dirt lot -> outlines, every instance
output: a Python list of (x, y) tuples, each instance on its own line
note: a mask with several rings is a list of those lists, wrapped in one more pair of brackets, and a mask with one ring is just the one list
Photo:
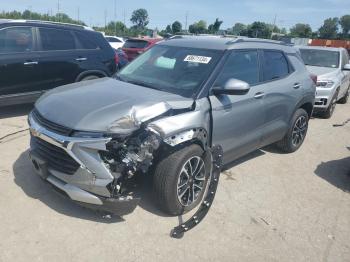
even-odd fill
[[(334, 116), (331, 120), (311, 119), (308, 136), (300, 151), (293, 154), (279, 154), (271, 149), (257, 151), (245, 158), (232, 164), (231, 169), (223, 172), (214, 205), (205, 220), (197, 227), (180, 240), (169, 238), (169, 231), (179, 222), (177, 217), (166, 217), (157, 210), (148, 195), (132, 215), (124, 216), (124, 220), (116, 218), (107, 219), (96, 213), (73, 204), (52, 191), (51, 187), (36, 176), (28, 160), (29, 137), (27, 130), (4, 138), (0, 143), (0, 237), (0, 261), (202, 261), (350, 261), (350, 123), (340, 127), (333, 127), (333, 124), (342, 123), (350, 117), (350, 105), (338, 105)], [(27, 129), (26, 115), (31, 107), (0, 109), (0, 136)]]

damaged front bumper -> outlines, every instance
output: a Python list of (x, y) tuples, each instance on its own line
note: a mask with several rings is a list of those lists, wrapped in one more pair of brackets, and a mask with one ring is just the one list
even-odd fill
[(129, 214), (135, 209), (141, 199), (129, 193), (125, 193), (117, 196), (111, 193), (109, 186), (118, 178), (118, 174), (112, 174), (111, 172), (101, 159), (99, 152), (105, 150), (110, 138), (103, 137), (95, 138), (88, 138), (74, 137), (57, 134), (43, 127), (31, 113), (28, 120), (30, 125), (31, 139), (30, 158), (37, 173), (64, 195), (78, 204), (94, 209), (109, 212), (121, 216)]

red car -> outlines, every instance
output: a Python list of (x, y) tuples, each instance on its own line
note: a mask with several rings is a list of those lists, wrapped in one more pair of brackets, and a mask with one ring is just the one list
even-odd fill
[(147, 49), (151, 47), (157, 42), (161, 40), (162, 39), (150, 38), (133, 38), (125, 41), (125, 42), (122, 49), (126, 54), (128, 58), (129, 62), (133, 60), (139, 55), (146, 51)]

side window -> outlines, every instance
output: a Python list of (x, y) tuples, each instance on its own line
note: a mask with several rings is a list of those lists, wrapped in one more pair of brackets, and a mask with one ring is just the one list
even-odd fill
[(80, 44), (83, 49), (98, 49), (100, 48), (95, 39), (97, 39), (93, 36), (90, 36), (85, 33), (81, 32), (75, 32), (75, 33)]
[(282, 52), (276, 51), (264, 51), (263, 71), (263, 75), (264, 81), (268, 81), (278, 79), (288, 75), (289, 73), (289, 66), (287, 61), (285, 57)]
[(39, 28), (40, 36), (41, 40), (42, 48), (45, 51), (62, 50), (71, 50), (75, 49), (75, 41), (74, 37), (71, 32), (67, 30), (55, 29), (43, 28)]
[(0, 53), (17, 52), (27, 52), (32, 51), (33, 47), (33, 41), (32, 28), (30, 27), (10, 27), (12, 28), (7, 28), (0, 30)]
[(251, 85), (256, 85), (259, 81), (259, 73), (258, 58), (258, 54), (256, 50), (252, 50), (250, 51), (236, 51), (232, 52), (230, 56), (226, 62), (221, 72), (216, 81), (215, 85), (223, 86), (231, 78), (232, 78), (247, 82)]

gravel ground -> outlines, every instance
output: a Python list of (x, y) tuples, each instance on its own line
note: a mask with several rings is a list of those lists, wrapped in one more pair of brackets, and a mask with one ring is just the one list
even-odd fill
[(232, 164), (230, 168), (223, 172), (215, 201), (208, 215), (200, 225), (186, 234), (182, 240), (169, 238), (169, 232), (178, 222), (178, 217), (167, 217), (158, 211), (153, 204), (150, 190), (146, 191), (146, 196), (135, 212), (123, 218), (104, 219), (102, 215), (78, 206), (63, 198), (53, 191), (51, 187), (36, 176), (28, 159), (29, 138), (26, 119), (30, 106), (13, 108), (0, 109), (0, 137), (17, 132), (0, 140), (0, 237), (0, 261), (195, 261), (350, 261), (350, 122), (338, 128), (332, 125), (342, 123), (350, 117), (350, 104), (337, 106), (335, 115), (329, 120), (315, 118), (311, 120), (308, 134), (305, 143), (299, 151), (293, 154), (281, 154), (270, 148), (259, 150)]

